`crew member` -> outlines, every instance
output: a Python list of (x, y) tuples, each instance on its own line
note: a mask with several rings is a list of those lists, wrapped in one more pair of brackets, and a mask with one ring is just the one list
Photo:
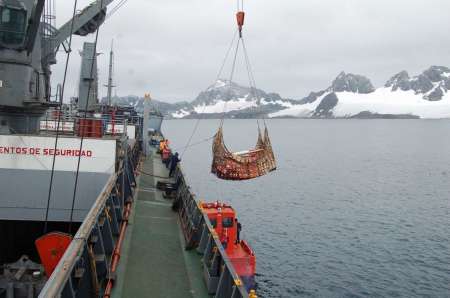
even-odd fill
[(241, 224), (237, 219), (236, 217), (235, 220), (237, 228), (237, 237), (236, 244), (239, 244), (240, 242), (240, 233), (242, 229), (242, 225)]
[(170, 162), (171, 158), (170, 159), (171, 155), (171, 150), (167, 147), (165, 147), (162, 152), (162, 161), (166, 166), (167, 169), (168, 167), (168, 166)]
[(163, 139), (165, 140), (160, 141), (160, 153), (162, 154), (165, 149), (169, 149), (169, 140), (167, 139)]
[(175, 154), (171, 156), (170, 165), (170, 170), (169, 175), (171, 178), (174, 173), (177, 166), (180, 161), (179, 156), (177, 151)]
[(159, 153), (162, 154), (163, 150), (165, 147), (165, 140), (161, 140), (159, 144)]
[(163, 150), (167, 150), (166, 153), (168, 154), (164, 154), (163, 152), (163, 162), (165, 165), (167, 170), (168, 169), (169, 169), (170, 164), (173, 156), (172, 152), (169, 150), (165, 149)]

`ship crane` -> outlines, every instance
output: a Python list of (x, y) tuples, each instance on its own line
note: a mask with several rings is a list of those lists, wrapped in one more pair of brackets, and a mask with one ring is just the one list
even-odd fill
[(48, 22), (41, 21), (46, 0), (0, 0), (0, 132), (4, 134), (29, 133), (36, 133), (39, 129), (39, 119), (50, 106), (59, 104), (50, 100), (50, 89), (51, 65), (56, 64), (56, 54), (62, 44), (66, 51), (71, 51), (64, 43), (72, 34), (85, 36), (96, 31), (99, 26), (104, 22), (106, 15), (106, 8), (114, 0), (97, 0), (90, 4), (59, 28), (55, 28)]

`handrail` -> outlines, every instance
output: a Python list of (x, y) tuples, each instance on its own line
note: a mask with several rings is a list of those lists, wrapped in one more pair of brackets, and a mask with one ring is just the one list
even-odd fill
[(234, 267), (229, 259), (223, 246), (219, 239), (215, 230), (206, 214), (202, 212), (203, 214), (203, 218), (205, 222), (205, 224), (209, 232), (212, 236), (213, 240), (224, 263), (229, 272), (232, 277), (236, 287), (239, 291), (243, 298), (248, 296), (248, 294), (242, 282), (240, 277), (236, 272), (234, 268)]
[[(236, 272), (217, 234), (208, 217), (202, 210), (200, 206), (201, 203), (196, 200), (185, 180), (186, 178), (180, 165), (178, 165), (174, 180), (179, 181), (177, 189), (177, 197), (174, 204), (181, 203), (179, 211), (180, 220), (183, 225), (192, 229), (193, 237), (187, 237), (187, 242), (190, 240), (195, 243), (186, 243), (186, 248), (190, 248), (197, 247), (197, 251), (205, 256), (214, 253), (218, 254), (222, 260), (223, 266), (222, 272), (215, 290), (215, 297), (257, 297), (255, 296), (250, 296), (245, 287), (240, 277)], [(204, 257), (202, 262), (205, 270), (208, 270), (207, 260)], [(207, 242), (212, 242), (209, 246)]]
[(137, 141), (130, 149), (126, 143), (121, 143), (124, 147), (124, 154), (119, 163), (118, 171), (111, 175), (80, 226), (57, 266), (39, 294), (39, 298), (56, 297), (70, 298), (81, 297), (86, 297), (87, 293), (91, 293), (104, 290), (97, 287), (105, 287), (104, 281), (111, 278), (109, 261), (114, 253), (114, 249), (118, 243), (117, 236), (121, 235), (120, 225), (127, 220), (126, 213), (133, 201), (134, 189), (136, 182), (135, 172), (140, 159), (141, 147)]
[[(51, 276), (40, 293), (38, 298), (55, 297), (76, 297), (76, 291), (82, 290), (73, 281), (78, 275), (78, 269), (82, 266), (89, 271), (85, 266), (89, 266), (89, 246), (94, 241), (93, 236), (103, 237), (102, 244), (103, 250), (97, 253), (112, 255), (112, 248), (107, 252), (106, 247), (108, 239), (106, 234), (117, 231), (117, 221), (113, 223), (114, 219), (118, 216), (123, 220), (121, 213), (114, 215), (114, 206), (120, 203), (123, 210), (126, 188), (122, 188), (119, 193), (116, 186), (121, 183), (130, 184), (123, 181), (128, 174), (132, 175), (132, 169), (137, 161), (131, 161), (127, 166), (125, 162), (121, 170), (111, 176), (101, 192)], [(197, 250), (204, 255), (203, 260), (204, 275), (213, 268), (218, 268), (220, 272), (215, 271), (214, 276), (210, 277), (216, 281), (211, 292), (209, 284), (207, 287), (210, 294), (214, 293), (216, 298), (240, 298), (257, 297), (248, 293), (243, 282), (237, 273), (208, 217), (201, 209), (190, 189), (180, 166), (178, 166), (175, 176), (176, 182), (176, 200), (181, 202), (183, 211), (190, 221), (188, 225), (195, 233)], [(104, 226), (101, 228), (99, 223), (105, 212), (108, 213), (106, 223), (111, 222), (111, 227)], [(114, 280), (114, 278), (106, 267), (102, 267), (102, 276)], [(213, 264), (209, 264), (209, 257), (214, 259)], [(83, 287), (90, 283), (86, 279)], [(131, 170), (131, 172), (125, 175), (126, 170)], [(133, 182), (131, 177), (128, 182)], [(123, 199), (118, 199), (119, 195)], [(180, 217), (182, 212), (180, 209)]]
[(89, 236), (90, 236), (99, 216), (103, 210), (104, 206), (114, 187), (118, 177), (117, 172), (111, 176), (99, 195), (73, 239), (63, 256), (39, 295), (39, 298), (52, 297), (58, 297), (62, 292), (73, 270), (80, 255), (81, 255)]

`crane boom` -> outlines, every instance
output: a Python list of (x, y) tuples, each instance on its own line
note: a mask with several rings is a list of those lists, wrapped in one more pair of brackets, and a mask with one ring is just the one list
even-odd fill
[(14, 22), (6, 23), (2, 21), (0, 25), (0, 67), (4, 74), (0, 80), (0, 131), (11, 133), (26, 133), (39, 131), (39, 119), (45, 112), (49, 106), (59, 104), (51, 101), (51, 65), (56, 64), (56, 54), (60, 46), (73, 34), (84, 36), (95, 32), (104, 21), (106, 16), (106, 8), (114, 0), (96, 0), (82, 10), (58, 29), (53, 27), (43, 15), (46, 0), (0, 0), (0, 8), (3, 14), (17, 15)]
[(52, 39), (53, 39), (55, 43), (55, 47), (57, 47), (69, 37), (72, 33), (79, 35), (84, 36), (95, 31), (103, 22), (105, 18), (106, 12), (106, 7), (115, 0), (97, 0), (85, 8), (79, 13), (75, 17), (73, 20), (73, 31), (72, 28), (72, 18), (68, 21), (57, 30)]

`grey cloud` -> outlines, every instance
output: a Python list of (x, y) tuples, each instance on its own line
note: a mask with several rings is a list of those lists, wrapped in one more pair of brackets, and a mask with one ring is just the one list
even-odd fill
[[(395, 73), (405, 69), (411, 74), (417, 74), (431, 65), (450, 65), (450, 39), (446, 36), (450, 23), (450, 0), (346, 0), (342, 1), (330, 0), (247, 0), (245, 4), (246, 16), (245, 33), (258, 87), (268, 91), (273, 91), (290, 98), (301, 98), (311, 91), (326, 88), (341, 70), (367, 76), (379, 87)], [(116, 56), (115, 74), (118, 95), (139, 94), (151, 91), (155, 98), (171, 101), (192, 99), (213, 81), (232, 36), (234, 28), (235, 1), (225, 0), (130, 0), (101, 27), (98, 50), (106, 54), (114, 37)], [(66, 96), (75, 95), (79, 69), (79, 56), (75, 51), (72, 59)], [(69, 19), (73, 1), (57, 1), (58, 23)], [(54, 67), (53, 83), (61, 82), (64, 64), (64, 56), (61, 52), (58, 65)], [(99, 69), (102, 83), (106, 82), (107, 55), (99, 56)], [(76, 37), (73, 49), (80, 49), (84, 39)], [(244, 72), (237, 74), (240, 82), (245, 82)], [(90, 2), (79, 0), (80, 7)]]

